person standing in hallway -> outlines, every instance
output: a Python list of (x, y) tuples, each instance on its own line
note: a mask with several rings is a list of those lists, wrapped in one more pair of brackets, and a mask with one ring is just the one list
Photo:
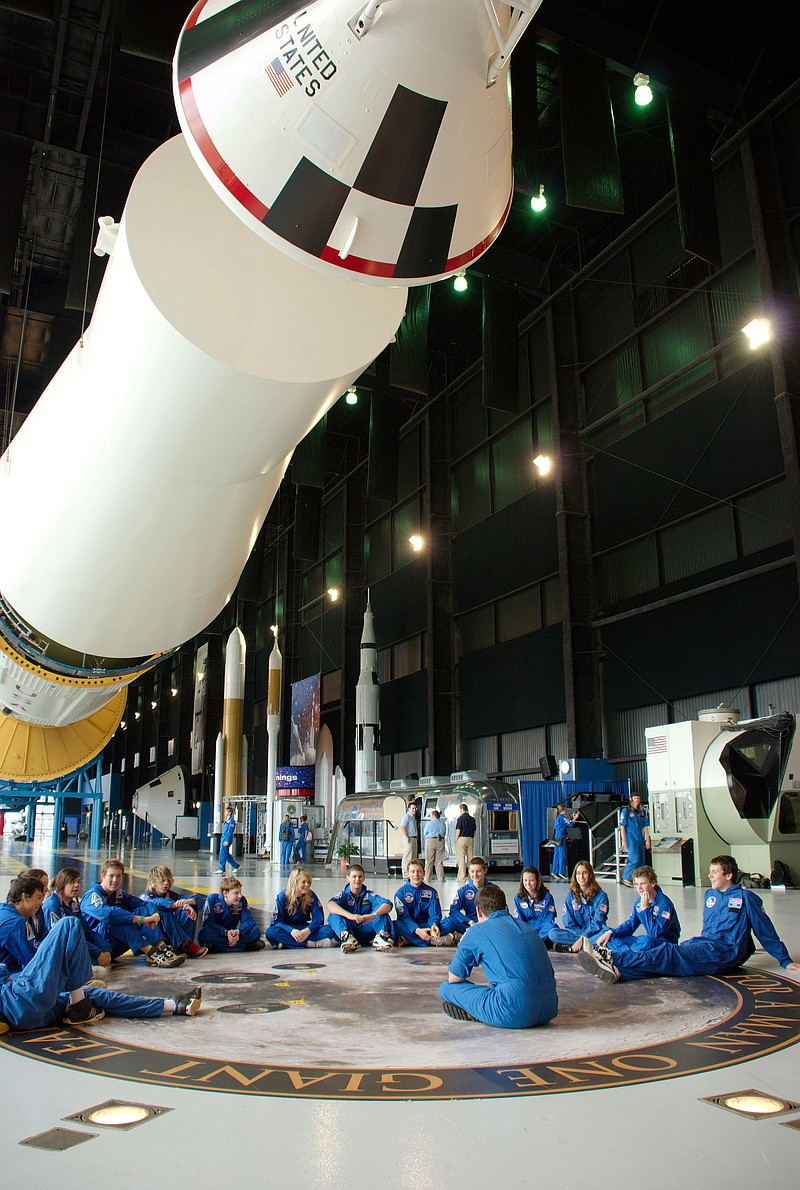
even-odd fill
[(429, 882), (432, 878), (435, 867), (437, 880), (443, 882), (445, 878), (444, 869), (446, 827), (438, 809), (431, 809), (429, 820), (424, 821), (423, 834), (425, 841), (425, 872), (424, 881)]
[(474, 817), (470, 814), (466, 803), (460, 803), (460, 815), (456, 821), (455, 842), (456, 857), (458, 866), (457, 879), (459, 886), (467, 882), (467, 870), (474, 854), (474, 841), (476, 830), (476, 823)]
[(401, 821), (400, 828), (404, 841), (404, 848), (401, 867), (403, 876), (408, 880), (408, 867), (410, 862), (417, 859), (419, 852), (419, 822), (417, 816), (418, 807), (416, 801), (411, 800), (408, 804), (406, 813)]
[(619, 817), (621, 847), (627, 851), (627, 863), (623, 873), (622, 882), (626, 887), (633, 887), (632, 876), (635, 869), (643, 865), (645, 860), (645, 849), (650, 847), (649, 828), (649, 816), (646, 808), (642, 806), (641, 795), (632, 792), (630, 799), (630, 805), (622, 808)]

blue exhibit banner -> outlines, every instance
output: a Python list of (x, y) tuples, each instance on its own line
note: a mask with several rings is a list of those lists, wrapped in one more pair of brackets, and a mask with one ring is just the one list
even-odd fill
[(276, 771), (276, 789), (315, 789), (315, 767), (311, 765), (296, 765), (294, 766), (277, 766)]

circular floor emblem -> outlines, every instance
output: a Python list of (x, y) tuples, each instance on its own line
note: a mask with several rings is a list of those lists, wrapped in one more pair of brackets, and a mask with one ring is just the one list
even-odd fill
[[(0, 1049), (100, 1075), (159, 1085), (255, 1095), (357, 1100), (486, 1098), (559, 1093), (637, 1084), (727, 1067), (763, 1056), (800, 1042), (800, 985), (772, 972), (748, 968), (723, 977), (660, 979), (605, 985), (587, 975), (569, 956), (554, 956), (561, 1012), (554, 1022), (541, 1028), (522, 1030), (497, 1029), (445, 1017), (437, 993), (443, 972), (439, 965), (414, 965), (401, 950), (372, 963), (371, 956), (332, 956), (328, 965), (283, 964), (286, 977), (258, 983), (247, 972), (230, 1005), (230, 980), (196, 962), (191, 974), (204, 989), (201, 1012), (192, 1019), (169, 1016), (143, 1021), (108, 1016), (91, 1030), (61, 1026), (0, 1036)], [(157, 994), (160, 976), (132, 965), (118, 977), (127, 990)], [(290, 1006), (297, 1029), (269, 1017)], [(227, 1014), (238, 1014), (234, 1029)], [(273, 1000), (263, 1000), (267, 985)]]
[(239, 985), (273, 981), (280, 977), (269, 973), (256, 972), (252, 973), (234, 973), (230, 972), (212, 973), (214, 972), (200, 976), (198, 982), (202, 981), (202, 985)]

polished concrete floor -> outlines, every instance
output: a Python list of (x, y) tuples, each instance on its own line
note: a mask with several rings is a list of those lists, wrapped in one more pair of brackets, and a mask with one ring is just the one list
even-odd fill
[[(774, 1119), (745, 1120), (698, 1100), (706, 1096), (752, 1088), (800, 1102), (800, 1046), (770, 1052), (764, 1041), (755, 1060), (654, 1081), (587, 1089), (592, 1062), (601, 1070), (636, 1064), (610, 1056), (682, 1036), (699, 1037), (726, 1019), (734, 992), (711, 981), (651, 981), (608, 988), (586, 976), (568, 956), (554, 956), (560, 999), (559, 1018), (543, 1030), (505, 1032), (453, 1021), (441, 1014), (435, 990), (449, 960), (447, 951), (342, 954), (330, 949), (210, 958), (186, 964), (172, 975), (125, 958), (113, 971), (112, 988), (156, 995), (194, 981), (204, 984), (204, 1009), (195, 1020), (107, 1021), (90, 1032), (92, 1041), (150, 1055), (142, 1069), (173, 1072), (169, 1079), (110, 1078), (66, 1062), (38, 1039), (27, 1053), (0, 1050), (5, 1092), (0, 1107), (5, 1182), (57, 1179), (62, 1190), (77, 1190), (102, 1175), (122, 1190), (137, 1190), (163, 1178), (174, 1189), (234, 1184), (246, 1188), (350, 1185), (450, 1190), (471, 1183), (582, 1188), (587, 1181), (645, 1181), (649, 1187), (693, 1186), (719, 1177), (789, 1189), (798, 1185), (800, 1132)], [(139, 893), (152, 863), (169, 863), (181, 887), (205, 893), (216, 888), (215, 865), (206, 853), (124, 852), (130, 890)], [(73, 848), (53, 853), (44, 843), (29, 847), (4, 838), (0, 844), (0, 884), (26, 865), (56, 869), (74, 863), (91, 879), (104, 855)], [(125, 1133), (65, 1123), (64, 1117), (110, 1098), (124, 1098), (172, 1109), (148, 1123)], [(506, 1095), (480, 1077), (482, 1068), (540, 1069), (549, 1061), (576, 1089), (540, 1087), (535, 1095)], [(284, 877), (277, 866), (247, 859), (240, 874), (251, 906), (264, 925)], [(800, 892), (764, 893), (765, 906), (794, 956), (800, 957)], [(333, 1074), (354, 1069), (395, 1071), (371, 1083), (387, 1100), (318, 1097), (343, 1084)], [(453, 1085), (455, 1098), (411, 1099), (412, 1071), (455, 1072)], [(93, 1139), (61, 1153), (19, 1145), (20, 1141), (58, 1126), (93, 1135)], [(687, 937), (696, 931), (701, 917), (702, 891), (671, 888)], [(307, 1097), (276, 1095), (264, 1066), (297, 1068), (293, 1079)], [(315, 889), (323, 901), (344, 884), (340, 875), (312, 865)], [(606, 883), (614, 921), (628, 915), (631, 892)], [(779, 972), (771, 957), (758, 952), (747, 971)], [(374, 877), (368, 884), (390, 896), (400, 881)], [(457, 886), (451, 874), (440, 893), (446, 904)], [(510, 895), (516, 888), (514, 877), (495, 877)], [(242, 1072), (260, 1070), (251, 1086)], [(695, 1042), (704, 1061), (710, 1047)], [(800, 1109), (782, 1119), (800, 1121)], [(526, 1081), (516, 1072), (511, 1088)]]

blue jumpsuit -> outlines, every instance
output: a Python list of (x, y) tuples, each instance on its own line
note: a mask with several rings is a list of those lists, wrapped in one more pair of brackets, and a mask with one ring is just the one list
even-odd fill
[(786, 968), (792, 961), (787, 949), (778, 936), (770, 919), (764, 911), (762, 900), (754, 893), (734, 883), (725, 893), (711, 889), (705, 895), (702, 934), (679, 944), (659, 940), (646, 948), (614, 952), (613, 961), (623, 980), (643, 979), (658, 976), (687, 976), (723, 974), (736, 969), (755, 952), (751, 931), (769, 954)]
[[(287, 895), (285, 889), (277, 895), (270, 926), (266, 929), (265, 938), (274, 947), (280, 944), (287, 948), (304, 948), (311, 942), (317, 942), (326, 939), (339, 941), (332, 928), (324, 923), (324, 912), (321, 902), (314, 892), (310, 892), (311, 902), (309, 910), (305, 911), (298, 907), (293, 914), (288, 912)], [(305, 941), (299, 942), (294, 939), (291, 932), (293, 929), (302, 930), (310, 927), (311, 933)]]
[(170, 890), (165, 896), (159, 897), (151, 893), (143, 893), (140, 899), (143, 904), (141, 912), (147, 915), (157, 911), (160, 915), (160, 926), (169, 945), (177, 952), (182, 952), (194, 939), (197, 928), (197, 919), (193, 920), (181, 909), (174, 909), (174, 901), (183, 899)]
[[(329, 913), (328, 923), (337, 938), (341, 939), (343, 932), (349, 932), (361, 945), (370, 945), (379, 933), (385, 932), (393, 936), (393, 922), (388, 914), (381, 914), (372, 921), (359, 924), (335, 913)], [(352, 914), (364, 916), (374, 913), (382, 906), (392, 904), (387, 899), (363, 886), (357, 896), (352, 891), (348, 882), (340, 895), (330, 899), (335, 903)]]
[(295, 845), (295, 852), (298, 864), (305, 864), (306, 860), (306, 850), (308, 837), (310, 830), (306, 822), (301, 822), (297, 833), (297, 837)]
[(396, 941), (403, 937), (407, 942), (416, 946), (426, 946), (430, 944), (414, 932), (417, 928), (428, 928), (441, 922), (441, 908), (436, 890), (423, 882), (416, 890), (408, 880), (395, 892), (394, 901), (397, 918), (394, 927)]
[[(439, 988), (440, 998), (458, 1006), (483, 1023), (502, 1028), (527, 1028), (547, 1023), (557, 1015), (558, 1001), (554, 972), (544, 944), (539, 935), (522, 922), (511, 917), (507, 910), (497, 910), (485, 921), (472, 928), (462, 937), (448, 970), (466, 982), (443, 982)], [(489, 986), (476, 985), (467, 979), (473, 968), (482, 965)]]
[[(224, 953), (242, 952), (247, 944), (260, 940), (261, 931), (249, 909), (246, 897), (242, 897), (238, 908), (227, 905), (221, 894), (213, 893), (208, 896), (204, 909), (202, 923), (198, 937), (198, 942), (212, 950)], [(227, 930), (239, 930), (239, 942), (234, 946), (230, 946), (227, 937)]]
[[(653, 942), (664, 940), (675, 944), (679, 940), (681, 929), (677, 913), (671, 900), (658, 888), (654, 899), (646, 909), (642, 910), (638, 899), (629, 918), (611, 931), (611, 937), (606, 945), (616, 954), (620, 950), (648, 948)], [(641, 925), (644, 929), (645, 935), (633, 935)]]
[(291, 866), (293, 849), (295, 842), (295, 833), (293, 825), (288, 822), (282, 822), (279, 831), (279, 839), (281, 847), (281, 855), (280, 862), (282, 866), (287, 867)]
[(231, 854), (230, 850), (235, 836), (235, 817), (229, 816), (225, 820), (220, 838), (219, 865), (219, 870), (220, 874), (225, 874), (226, 870), (226, 864), (230, 864), (234, 872), (239, 870), (240, 865)]
[[(0, 963), (0, 1014), (12, 1029), (25, 1030), (61, 1024), (70, 1001), (68, 992), (79, 988), (92, 978), (91, 961), (79, 919), (71, 915), (56, 922), (33, 957), (20, 973), (12, 973)], [(99, 988), (88, 988), (85, 995), (97, 1006), (110, 1015), (133, 1017), (156, 1017), (162, 1014), (164, 999), (132, 996)]]
[(591, 942), (607, 930), (607, 917), (609, 909), (608, 895), (600, 889), (588, 902), (581, 893), (576, 898), (571, 889), (567, 893), (562, 912), (563, 927), (553, 926), (548, 934), (552, 943), (572, 944), (585, 935)]
[(134, 925), (134, 916), (145, 916), (142, 905), (138, 898), (120, 889), (115, 892), (105, 892), (97, 880), (81, 898), (80, 909), (82, 915), (94, 931), (103, 940), (103, 948), (111, 953), (113, 959), (130, 949), (135, 955), (143, 946), (156, 946), (164, 937), (159, 925), (153, 926)]
[(89, 949), (91, 960), (95, 964), (105, 949), (103, 938), (92, 929), (81, 914), (78, 900), (75, 898), (68, 904), (54, 891), (44, 902), (42, 907), (49, 932), (57, 922), (66, 916), (75, 916), (80, 920)]
[(567, 877), (567, 846), (566, 831), (573, 824), (563, 813), (559, 813), (554, 821), (553, 832), (554, 840), (556, 845), (553, 854), (551, 875)]
[(619, 820), (620, 826), (625, 828), (626, 832), (627, 854), (627, 863), (623, 873), (623, 879), (630, 881), (634, 870), (645, 863), (644, 831), (649, 825), (649, 817), (645, 809), (641, 807), (636, 812), (629, 806), (625, 806), (620, 812)]
[(550, 892), (546, 891), (540, 901), (528, 896), (522, 898), (518, 893), (514, 899), (513, 917), (526, 923), (539, 934), (543, 941), (548, 942), (550, 932), (555, 924), (557, 911), (554, 899)]
[(31, 961), (43, 939), (39, 940), (35, 918), (24, 917), (13, 904), (5, 902), (0, 904), (0, 962), (11, 972), (19, 972)]
[[(470, 927), (477, 923), (477, 911), (475, 905), (475, 898), (479, 888), (469, 879), (465, 884), (460, 887), (450, 907), (448, 914), (441, 922), (441, 929), (443, 934), (452, 932), (463, 933)], [(491, 882), (485, 881), (483, 887), (491, 887)]]

